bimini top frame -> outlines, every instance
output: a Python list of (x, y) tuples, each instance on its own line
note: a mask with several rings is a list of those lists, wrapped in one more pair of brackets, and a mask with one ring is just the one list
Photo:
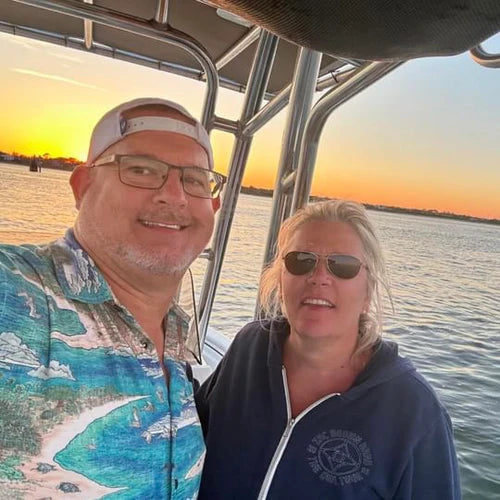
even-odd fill
[[(377, 42), (358, 43), (352, 52), (346, 51), (335, 31), (330, 33), (330, 19), (321, 19), (326, 39), (332, 43), (326, 52), (335, 53), (335, 39), (341, 53), (338, 58), (313, 49), (317, 46), (324, 51), (324, 38), (319, 39), (308, 27), (314, 19), (300, 19), (300, 41), (311, 48), (300, 48), (249, 22), (260, 19), (259, 7), (269, 13), (267, 0), (253, 0), (242, 10), (243, 0), (219, 0), (227, 7), (247, 18), (238, 17), (195, 0), (83, 0), (0, 0), (0, 31), (36, 38), (145, 65), (207, 82), (207, 86), (201, 120), (208, 130), (215, 128), (234, 134), (235, 140), (228, 173), (228, 180), (211, 248), (203, 254), (209, 259), (200, 299), (200, 335), (205, 338), (234, 213), (253, 136), (260, 128), (290, 103), (275, 187), (270, 230), (266, 247), (264, 264), (273, 257), (278, 229), (282, 221), (308, 200), (319, 139), (325, 120), (334, 109), (400, 65), (405, 56), (410, 57), (439, 53), (439, 43), (429, 37), (435, 27), (412, 34), (414, 45), (401, 43), (399, 56), (386, 62), (364, 62), (366, 54), (377, 50)], [(471, 11), (470, 20), (453, 12), (449, 17), (449, 33), (444, 33), (443, 53), (449, 53), (472, 41), (480, 41), (500, 29), (500, 9), (497, 0), (483, 0), (482, 11), (477, 11), (473, 0), (463, 0)], [(246, 93), (239, 120), (230, 120), (214, 115), (219, 85)], [(357, 11), (356, 0), (300, 0), (302, 9), (292, 12), (307, 12), (324, 17), (326, 7), (333, 20), (338, 20), (339, 11), (331, 10), (340, 6), (342, 15)], [(411, 21), (416, 5), (423, 12), (414, 18), (424, 26), (430, 12), (422, 7), (422, 2), (435, 6), (434, 0), (406, 0), (406, 10), (383, 13), (401, 20), (402, 26)], [(286, 20), (272, 15), (259, 23), (293, 40), (293, 36), (285, 30), (291, 14), (286, 12)], [(479, 45), (472, 54), (476, 62), (491, 67), (500, 67), (500, 55), (487, 54)], [(390, 32), (378, 37), (380, 55), (397, 54), (397, 41)], [(369, 26), (363, 18), (359, 24), (351, 23), (354, 31), (362, 28), (363, 36), (380, 33), (380, 26)], [(441, 0), (438, 7), (442, 16), (453, 6), (453, 0)], [(311, 108), (314, 92), (330, 88), (328, 92)], [(408, 33), (399, 29), (396, 33), (406, 37)], [(469, 22), (474, 24), (474, 31), (467, 29)], [(447, 21), (438, 30), (441, 37), (444, 27)], [(457, 34), (457, 27), (463, 30), (463, 35)]]

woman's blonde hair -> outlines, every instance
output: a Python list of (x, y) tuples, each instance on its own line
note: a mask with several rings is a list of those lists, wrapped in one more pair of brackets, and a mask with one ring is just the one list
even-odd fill
[(269, 317), (276, 317), (283, 316), (281, 300), (281, 274), (283, 258), (290, 249), (289, 244), (292, 237), (301, 226), (313, 221), (343, 222), (349, 224), (356, 232), (362, 243), (368, 279), (368, 292), (370, 299), (369, 311), (362, 313), (359, 320), (358, 343), (353, 358), (373, 347), (382, 336), (382, 288), (386, 291), (390, 299), (390, 292), (387, 279), (383, 254), (377, 235), (364, 207), (358, 203), (352, 201), (334, 200), (310, 204), (299, 210), (282, 224), (278, 237), (276, 257), (267, 267), (262, 274), (259, 294), (263, 315)]

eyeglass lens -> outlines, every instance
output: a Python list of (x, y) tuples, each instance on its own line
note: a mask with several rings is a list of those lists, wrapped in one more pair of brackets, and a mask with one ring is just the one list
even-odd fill
[[(332, 255), (327, 256), (327, 268), (331, 274), (343, 279), (350, 279), (355, 277), (359, 272), (362, 263), (356, 257), (349, 255)], [(287, 254), (284, 259), (286, 268), (292, 275), (303, 275), (309, 273), (314, 270), (320, 257), (316, 254), (311, 252), (300, 252), (294, 251)]]
[(171, 169), (177, 169), (181, 171), (181, 177), (184, 191), (189, 194), (196, 197), (209, 198), (216, 197), (218, 194), (222, 185), (220, 180), (217, 174), (210, 170), (198, 167), (183, 167), (171, 166), (162, 162), (150, 158), (144, 157), (125, 156), (120, 159), (119, 167), (120, 171), (120, 178), (123, 183), (133, 186), (152, 189), (156, 189), (163, 186)]

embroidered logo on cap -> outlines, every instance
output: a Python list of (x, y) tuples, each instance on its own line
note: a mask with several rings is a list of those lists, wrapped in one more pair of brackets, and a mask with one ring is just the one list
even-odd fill
[(127, 119), (123, 117), (121, 118), (120, 119), (120, 129), (121, 135), (124, 135), (127, 129)]

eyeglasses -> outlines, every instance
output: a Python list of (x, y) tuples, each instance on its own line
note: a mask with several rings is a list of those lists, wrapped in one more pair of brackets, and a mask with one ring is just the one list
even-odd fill
[(226, 176), (217, 172), (200, 167), (190, 166), (182, 167), (170, 165), (154, 158), (142, 155), (124, 155), (115, 154), (96, 160), (90, 167), (99, 167), (109, 165), (117, 165), (119, 170), (119, 178), (122, 183), (131, 186), (146, 189), (159, 189), (166, 183), (170, 169), (176, 169), (180, 171), (182, 184), (185, 193), (195, 197), (204, 198), (217, 198), (220, 194), (223, 186), (226, 181)]
[(300, 276), (312, 272), (316, 267), (320, 258), (326, 258), (327, 269), (333, 275), (339, 278), (346, 279), (352, 279), (357, 275), (362, 267), (368, 267), (356, 257), (349, 255), (340, 255), (336, 254), (326, 255), (321, 255), (311, 252), (293, 251), (286, 254), (283, 259), (287, 270), (293, 275)]

